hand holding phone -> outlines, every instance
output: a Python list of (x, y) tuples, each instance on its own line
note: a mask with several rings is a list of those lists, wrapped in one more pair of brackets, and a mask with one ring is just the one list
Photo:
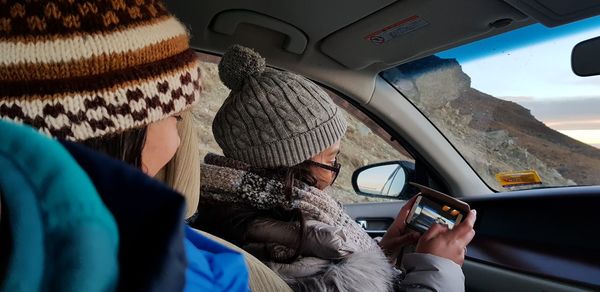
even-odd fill
[(476, 211), (471, 209), (468, 204), (437, 191), (417, 184), (411, 183), (420, 189), (420, 194), (416, 196), (410, 212), (407, 217), (406, 222), (407, 227), (423, 233), (419, 239), (415, 252), (429, 254), (449, 259), (462, 266), (466, 252), (466, 247), (474, 237), (475, 233), (473, 228), (476, 218)]
[(419, 188), (421, 192), (417, 196), (410, 212), (407, 217), (406, 222), (408, 227), (421, 233), (426, 232), (435, 223), (447, 226), (447, 228), (451, 230), (465, 218), (470, 210), (469, 204), (434, 190), (418, 184), (410, 183)]
[(420, 253), (431, 254), (451, 260), (460, 266), (463, 265), (467, 249), (466, 248), (476, 234), (473, 228), (476, 218), (476, 210), (471, 210), (462, 223), (456, 224), (454, 229), (450, 230), (442, 225), (435, 224), (420, 237), (415, 252)]
[(417, 197), (413, 197), (405, 203), (396, 218), (387, 230), (379, 244), (386, 255), (390, 260), (392, 264), (395, 264), (396, 260), (402, 251), (403, 247), (416, 244), (420, 236), (420, 234), (414, 231), (408, 230), (406, 227), (406, 220), (413, 204)]

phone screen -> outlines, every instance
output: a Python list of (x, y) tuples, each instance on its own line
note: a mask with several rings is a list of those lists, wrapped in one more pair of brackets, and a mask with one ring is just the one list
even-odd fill
[(448, 205), (431, 200), (423, 196), (419, 196), (415, 202), (415, 204), (409, 215), (409, 220), (407, 220), (408, 224), (418, 231), (420, 232), (424, 232), (430, 228), (435, 223), (443, 224), (447, 225), (450, 230), (463, 219), (464, 214), (460, 211)]

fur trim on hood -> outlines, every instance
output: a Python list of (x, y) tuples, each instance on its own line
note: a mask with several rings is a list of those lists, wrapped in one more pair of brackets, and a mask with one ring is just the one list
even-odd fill
[(391, 267), (383, 253), (374, 251), (368, 251), (364, 252), (358, 252), (348, 256), (336, 263), (330, 262), (321, 273), (312, 276), (292, 278), (285, 275), (281, 270), (284, 264), (268, 263), (269, 266), (276, 272), (296, 291), (352, 292), (373, 291), (393, 291), (394, 283), (399, 279), (400, 273)]

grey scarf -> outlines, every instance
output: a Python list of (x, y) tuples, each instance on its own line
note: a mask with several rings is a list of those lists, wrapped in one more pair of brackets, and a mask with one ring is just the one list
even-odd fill
[[(251, 171), (249, 166), (241, 162), (212, 154), (208, 154), (201, 170), (201, 201), (211, 201), (234, 206), (238, 205), (263, 210), (277, 208), (290, 209), (299, 208), (307, 222), (307, 231), (302, 239), (305, 247), (300, 258), (289, 264), (270, 262), (266, 263), (297, 291), (389, 291), (397, 274), (390, 264), (377, 244), (344, 210), (342, 205), (326, 193), (316, 188), (303, 184), (294, 187), (291, 199), (284, 197), (284, 183), (275, 179), (261, 176)], [(262, 222), (248, 228), (269, 233), (269, 228), (281, 224), (274, 222)], [(265, 240), (264, 244), (279, 252), (288, 250), (279, 246), (274, 247), (272, 240)], [(253, 243), (243, 247), (251, 253), (261, 250)], [(324, 250), (338, 250), (335, 256), (323, 258)]]

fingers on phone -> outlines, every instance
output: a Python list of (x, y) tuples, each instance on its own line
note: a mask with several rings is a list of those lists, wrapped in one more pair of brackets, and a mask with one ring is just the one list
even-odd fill
[(473, 229), (476, 218), (476, 212), (475, 210), (471, 210), (470, 212), (463, 222), (462, 222), (457, 226), (453, 230), (458, 237), (466, 244), (468, 244), (473, 238), (475, 234), (475, 230)]
[(418, 196), (419, 195), (416, 195), (414, 196), (406, 202), (408, 203), (406, 204), (410, 204), (412, 205), (415, 201)]
[(473, 227), (476, 220), (477, 213), (475, 209), (474, 209), (470, 211), (465, 221), (471, 228)]
[(402, 225), (403, 225), (402, 229), (404, 227), (405, 223), (410, 212), (415, 202), (417, 196), (414, 196), (410, 199), (409, 199), (401, 209), (397, 217), (398, 219), (399, 217)]
[(412, 204), (410, 207), (408, 203), (406, 203), (402, 208), (400, 211), (400, 214), (399, 212), (398, 217), (406, 219), (406, 218), (410, 212), (412, 208)]
[(423, 239), (428, 240), (429, 240), (435, 237), (439, 234), (444, 232), (448, 230), (447, 226), (445, 225), (434, 223), (422, 236)]
[(415, 201), (418, 196), (413, 196), (412, 198), (407, 201), (406, 202), (403, 207), (402, 206), (401, 212), (405, 210), (408, 212), (411, 210), (413, 205), (414, 205)]
[(475, 221), (476, 221), (476, 212), (475, 210), (471, 210), (465, 219), (461, 223), (457, 225), (455, 229), (460, 229), (458, 230), (465, 229), (473, 229)]

